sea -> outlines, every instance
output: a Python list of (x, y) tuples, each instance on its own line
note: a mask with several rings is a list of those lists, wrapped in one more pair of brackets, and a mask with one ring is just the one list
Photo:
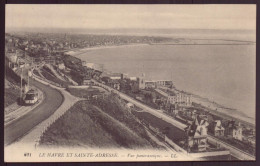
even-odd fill
[(247, 116), (255, 119), (255, 102), (256, 80), (256, 44), (239, 45), (221, 44), (220, 40), (245, 41), (255, 42), (255, 31), (231, 31), (207, 31), (203, 34), (203, 30), (186, 32), (172, 33), (174, 32), (162, 33), (158, 33), (150, 34), (150, 36), (161, 36), (175, 38), (182, 38), (194, 40), (199, 39), (218, 39), (217, 45), (165, 45), (139, 45), (121, 46), (108, 48), (90, 49), (83, 53), (75, 56), (81, 59), (93, 63), (104, 64), (104, 68), (108, 71), (125, 73), (131, 76), (140, 76), (144, 73), (147, 80), (172, 80), (176, 88), (182, 90), (196, 94), (227, 107), (236, 109)]

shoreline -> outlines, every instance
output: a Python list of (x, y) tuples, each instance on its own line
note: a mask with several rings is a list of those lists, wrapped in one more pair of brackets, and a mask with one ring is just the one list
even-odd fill
[(120, 44), (116, 45), (102, 46), (87, 47), (85, 48), (77, 48), (66, 51), (64, 53), (69, 55), (74, 56), (78, 58), (77, 56), (78, 56), (87, 52), (91, 50), (107, 49), (113, 48), (124, 47), (131, 47), (138, 46), (147, 45), (151, 45), (148, 43), (135, 43), (131, 44)]
[[(213, 108), (211, 107), (209, 107), (211, 109), (217, 108), (216, 112), (222, 114), (226, 114), (227, 116), (231, 116), (239, 120), (244, 121), (255, 126), (255, 118), (248, 116), (244, 113), (240, 111), (237, 109), (225, 106), (224, 105), (211, 100), (207, 97), (201, 96), (200, 95), (189, 92), (187, 92), (183, 90), (175, 88), (177, 91), (192, 95), (193, 96), (197, 99), (197, 103), (202, 103), (200, 104), (208, 108), (208, 106), (213, 106)], [(131, 44), (124, 44), (105, 46), (99, 46), (83, 48), (72, 49), (64, 52), (67, 54), (71, 56), (73, 56), (82, 60), (82, 59), (78, 57), (80, 55), (92, 50), (107, 49), (111, 48), (130, 47), (146, 45), (160, 45), (160, 43), (135, 43)], [(233, 112), (228, 112), (228, 111), (232, 111)]]
[(244, 123), (247, 125), (249, 125), (255, 127), (255, 119), (246, 115), (242, 112), (237, 109), (231, 107), (227, 107), (222, 104), (216, 102), (211, 100), (207, 97), (185, 91), (175, 88), (174, 87), (173, 91), (181, 92), (185, 94), (191, 95), (192, 97), (193, 102), (202, 106), (209, 109), (209, 113), (210, 112), (223, 118), (231, 119), (235, 119)]

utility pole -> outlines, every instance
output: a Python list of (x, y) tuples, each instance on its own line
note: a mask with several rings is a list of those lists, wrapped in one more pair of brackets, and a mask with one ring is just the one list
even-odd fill
[(27, 74), (28, 76), (28, 85), (27, 85), (29, 89), (29, 75), (30, 69), (29, 69)]
[(21, 77), (20, 75), (21, 79), (21, 83), (20, 94), (20, 105), (22, 102), (22, 84), (23, 74), (22, 76), (23, 72), (23, 67), (21, 70)]

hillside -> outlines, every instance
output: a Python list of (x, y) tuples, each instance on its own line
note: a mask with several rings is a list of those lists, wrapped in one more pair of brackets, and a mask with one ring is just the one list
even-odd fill
[[(140, 129), (136, 128), (135, 130), (129, 127), (117, 119), (96, 106), (94, 106), (87, 101), (80, 101), (73, 106), (64, 116), (53, 124), (42, 137), (40, 141), (40, 146), (70, 146), (74, 147), (97, 148), (116, 148), (139, 149), (143, 149), (162, 148), (150, 140), (146, 134), (146, 131), (139, 125)], [(142, 138), (140, 131), (144, 132)]]

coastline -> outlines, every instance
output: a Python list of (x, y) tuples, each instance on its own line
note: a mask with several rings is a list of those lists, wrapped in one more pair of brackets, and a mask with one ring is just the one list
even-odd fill
[(231, 119), (236, 119), (251, 126), (255, 126), (255, 119), (252, 117), (247, 116), (245, 113), (241, 112), (237, 109), (232, 108), (224, 106), (224, 105), (211, 100), (207, 97), (206, 97), (196, 94), (188, 92), (175, 88), (174, 91), (176, 91), (184, 93), (190, 95), (192, 95), (192, 99), (194, 103), (202, 105), (202, 106), (207, 108), (211, 111), (210, 112), (221, 117)]
[[(237, 119), (245, 122), (254, 126), (255, 126), (255, 118), (247, 116), (246, 114), (238, 110), (233, 108), (227, 107), (219, 103), (214, 102), (216, 101), (211, 101), (208, 97), (202, 96), (188, 92), (185, 91), (180, 89), (175, 88), (175, 90), (180, 91), (181, 91), (184, 93), (192, 95), (196, 102), (197, 103), (209, 108), (212, 110), (217, 110), (215, 111), (217, 114), (226, 115), (235, 119)], [(65, 52), (67, 54), (74, 57), (78, 58), (78, 56), (92, 50), (104, 49), (115, 48), (126, 47), (130, 47), (146, 45), (154, 45), (159, 44), (160, 46), (160, 43), (138, 43), (133, 44), (123, 44), (117, 45), (103, 46), (99, 46), (83, 48), (69, 50)], [(79, 58), (79, 59), (83, 60), (80, 58)], [(112, 71), (115, 72), (117, 71)]]
[(151, 45), (147, 43), (134, 43), (132, 44), (121, 44), (117, 45), (101, 46), (96, 46), (92, 47), (80, 48), (73, 49), (63, 52), (66, 54), (77, 57), (78, 58), (77, 56), (85, 53), (92, 50), (105, 49), (113, 48), (124, 47), (131, 47), (138, 46), (147, 45)]

